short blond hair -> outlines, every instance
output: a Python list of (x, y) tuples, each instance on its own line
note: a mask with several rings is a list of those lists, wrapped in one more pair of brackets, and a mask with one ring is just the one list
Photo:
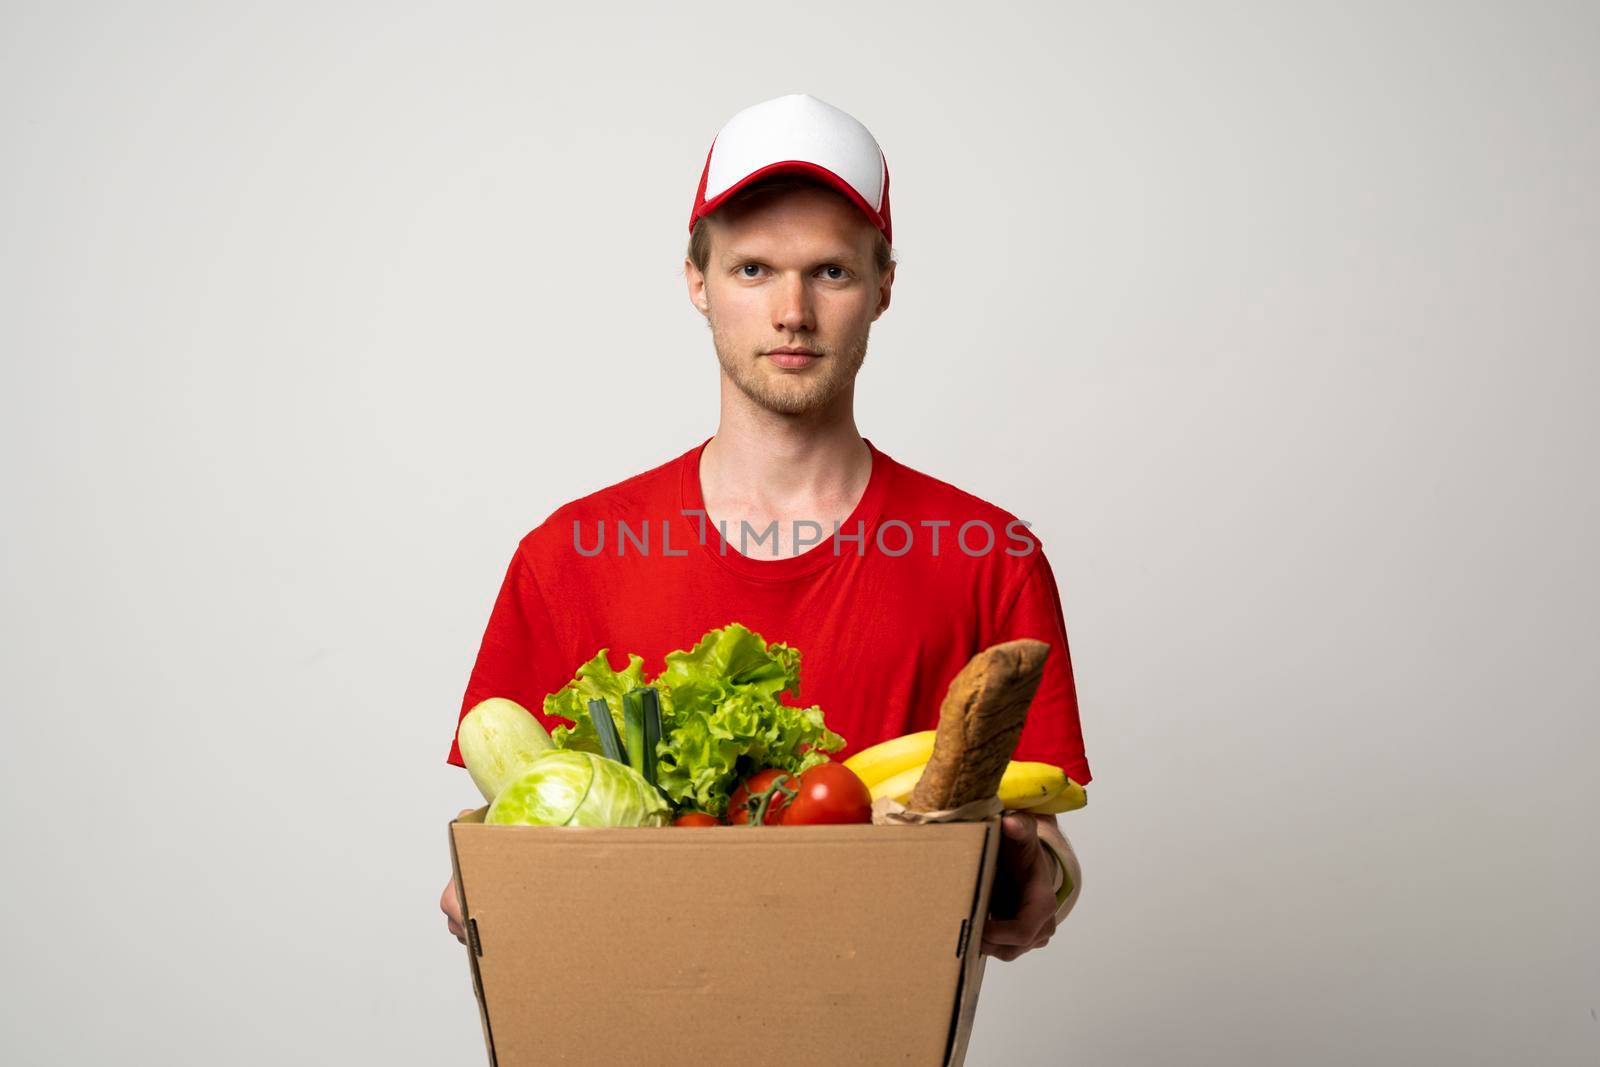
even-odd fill
[[(783, 174), (758, 181), (738, 191), (717, 210), (733, 205), (741, 205), (776, 194), (802, 188), (822, 189), (844, 198), (843, 194), (820, 181), (797, 174)], [(686, 256), (701, 274), (706, 273), (710, 252), (710, 227), (708, 215), (696, 220), (690, 236)], [(894, 251), (881, 229), (874, 227), (873, 261), (880, 278), (886, 273), (891, 263), (895, 262)]]

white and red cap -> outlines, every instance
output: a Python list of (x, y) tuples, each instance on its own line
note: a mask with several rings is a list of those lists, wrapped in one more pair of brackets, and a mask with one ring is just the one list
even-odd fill
[(853, 201), (892, 242), (888, 166), (879, 145), (864, 125), (847, 113), (808, 94), (791, 94), (756, 104), (732, 116), (715, 137), (706, 160), (689, 221), (691, 232), (698, 218), (713, 212), (737, 191), (758, 180), (782, 173), (803, 173), (826, 183)]

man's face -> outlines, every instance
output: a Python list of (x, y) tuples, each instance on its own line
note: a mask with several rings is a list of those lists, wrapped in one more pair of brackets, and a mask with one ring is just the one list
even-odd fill
[[(735, 208), (722, 208), (711, 217), (710, 255), (704, 275), (686, 262), (691, 299), (708, 318), (722, 371), (746, 397), (766, 410), (787, 415), (805, 415), (825, 411), (848, 394), (866, 353), (870, 325), (888, 305), (894, 265), (879, 279), (872, 258), (874, 230), (858, 209), (841, 196), (822, 188), (785, 191)], [(773, 350), (797, 347), (813, 357), (787, 357)]]

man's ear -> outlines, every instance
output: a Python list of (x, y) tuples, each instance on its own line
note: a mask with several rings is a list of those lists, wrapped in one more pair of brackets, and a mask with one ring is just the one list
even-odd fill
[(705, 275), (695, 267), (693, 261), (686, 257), (684, 264), (684, 271), (690, 299), (696, 310), (704, 316), (709, 314), (708, 297), (706, 292)]
[(891, 261), (879, 284), (879, 304), (872, 321), (876, 321), (881, 314), (889, 307), (891, 298), (891, 290), (894, 279), (894, 274), (898, 263)]

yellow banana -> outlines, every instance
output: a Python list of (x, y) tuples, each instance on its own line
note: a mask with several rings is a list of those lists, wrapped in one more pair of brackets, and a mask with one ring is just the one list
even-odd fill
[(1004, 807), (1010, 810), (1024, 809), (1047, 802), (1066, 787), (1068, 779), (1062, 769), (1049, 763), (1026, 761), (1011, 761), (1005, 768), (998, 790), (999, 797)]
[(1082, 808), (1087, 802), (1084, 786), (1068, 778), (1066, 787), (1044, 802), (1032, 806), (1024, 810), (1039, 814), (1057, 814)]
[[(1051, 764), (1028, 761), (1011, 761), (1004, 771), (998, 793), (1004, 808), (1011, 810), (1026, 810), (1042, 814), (1064, 812), (1084, 806), (1086, 799), (1083, 787), (1067, 777), (1062, 769)], [(926, 766), (925, 760), (868, 783), (872, 799), (888, 796), (903, 804), (908, 801)]]
[(936, 731), (928, 730), (897, 737), (860, 751), (844, 761), (844, 765), (858, 776), (870, 789), (885, 780), (908, 769), (924, 765), (930, 758)]
[(908, 801), (926, 766), (923, 762), (899, 772), (868, 787), (873, 800), (888, 796), (903, 804)]

